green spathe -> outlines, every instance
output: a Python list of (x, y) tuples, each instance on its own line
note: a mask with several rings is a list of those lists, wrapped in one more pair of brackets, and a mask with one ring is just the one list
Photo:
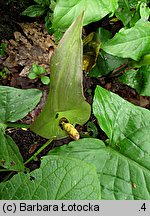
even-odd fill
[(54, 138), (59, 139), (67, 136), (66, 132), (61, 129), (59, 125), (60, 119), (64, 117), (72, 124), (84, 124), (89, 118), (91, 109), (89, 104), (85, 100), (83, 93), (82, 78), (83, 80), (82, 69), (82, 56), (83, 58), (82, 49), (82, 42), (81, 38), (82, 28), (82, 21), (83, 13), (77, 19), (70, 27), (66, 32), (58, 46), (55, 50), (51, 59), (50, 68), (51, 72), (50, 85), (50, 90), (47, 102), (42, 112), (31, 126), (31, 130), (36, 133), (43, 137), (48, 138)]

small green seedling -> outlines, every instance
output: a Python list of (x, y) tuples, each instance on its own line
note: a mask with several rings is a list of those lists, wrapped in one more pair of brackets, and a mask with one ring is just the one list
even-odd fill
[(45, 85), (48, 85), (50, 81), (50, 78), (45, 75), (46, 73), (46, 69), (42, 66), (36, 65), (38, 64), (33, 64), (28, 75), (28, 78), (31, 79), (35, 79), (40, 78), (42, 83)]
[(11, 72), (5, 67), (0, 71), (0, 81), (2, 79), (6, 79), (8, 74)]
[(3, 43), (1, 43), (0, 48), (0, 56), (4, 57), (6, 53), (6, 50), (7, 44)]
[(95, 138), (95, 136), (96, 138), (98, 134), (98, 130), (95, 124), (93, 123), (95, 122), (90, 121), (85, 125), (87, 126), (87, 130), (90, 136)]

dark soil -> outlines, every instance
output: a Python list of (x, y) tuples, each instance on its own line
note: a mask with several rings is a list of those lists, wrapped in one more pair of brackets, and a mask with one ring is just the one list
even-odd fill
[(28, 20), (32, 21), (34, 19), (28, 19), (27, 17), (21, 16), (21, 13), (30, 5), (34, 4), (34, 1), (32, 0), (1, 0), (0, 3), (0, 41), (3, 39), (8, 39), (13, 38), (13, 35), (14, 31), (18, 30), (18, 24), (19, 22), (28, 21)]
[[(88, 102), (92, 104), (94, 92), (96, 85), (100, 85), (105, 88), (119, 95), (125, 99), (136, 105), (144, 107), (150, 110), (150, 97), (145, 97), (138, 95), (136, 91), (128, 86), (123, 84), (118, 81), (117, 77), (108, 77), (110, 76), (99, 78), (90, 78), (84, 73), (84, 81), (83, 83), (85, 96)], [(12, 0), (13, 1), (7, 0), (0, 0), (0, 40), (13, 38), (13, 32), (17, 30), (18, 31), (20, 30), (17, 23), (22, 22), (31, 22), (35, 20), (20, 16), (20, 13), (28, 7), (28, 6), (33, 4), (33, 1), (27, 0), (22, 0), (18, 1)], [(25, 161), (44, 144), (47, 140), (35, 134), (29, 130), (15, 129), (10, 128), (5, 132), (10, 135), (18, 146), (20, 150), (22, 156)], [(1, 84), (4, 85), (11, 86), (19, 88), (37, 88), (48, 93), (48, 87), (43, 85), (40, 81), (33, 82), (27, 78), (20, 78), (19, 74), (22, 68), (17, 68), (18, 72), (13, 73), (9, 74), (6, 78), (1, 78)], [(107, 17), (98, 22), (90, 25), (85, 29), (85, 32), (89, 33), (97, 28), (97, 27), (102, 26), (113, 34), (119, 30), (122, 26), (121, 22), (117, 22), (113, 27), (108, 23), (109, 18)], [(57, 146), (68, 144), (72, 139), (68, 137), (68, 138), (56, 141), (54, 141), (45, 149), (38, 155), (38, 160), (41, 156), (46, 155), (49, 150)], [(98, 138), (104, 141), (108, 138), (100, 128), (95, 117), (92, 113), (89, 121), (93, 121), (97, 127), (98, 131)], [(36, 168), (40, 166), (40, 160), (30, 162), (27, 166), (30, 170), (34, 170)], [(87, 127), (86, 124), (82, 126), (77, 125), (77, 128), (84, 138), (87, 131)], [(1, 181), (7, 176), (6, 172), (1, 172), (0, 179)], [(30, 114), (26, 118), (26, 123), (28, 117), (30, 123)], [(90, 133), (89, 136), (93, 136)], [(0, 69), (2, 69), (1, 65)]]

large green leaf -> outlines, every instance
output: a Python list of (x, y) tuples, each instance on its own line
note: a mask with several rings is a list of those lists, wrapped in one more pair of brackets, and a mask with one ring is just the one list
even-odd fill
[(4, 134), (4, 132), (2, 128), (0, 126), (0, 166), (1, 166), (10, 170), (21, 171), (25, 170), (24, 169), (23, 160), (21, 155), (17, 146), (10, 136)]
[(117, 0), (91, 0), (93, 1), (85, 0), (70, 0), (72, 1), (64, 0), (58, 0), (54, 11), (53, 28), (59, 28), (66, 29), (79, 14), (83, 11), (85, 12), (84, 15), (84, 19), (83, 24), (86, 25), (92, 22), (93, 22), (97, 21), (101, 19), (105, 16), (110, 13), (114, 13), (118, 6), (117, 2), (119, 1)]
[(150, 96), (150, 65), (148, 66), (144, 66), (137, 70), (131, 69), (133, 70), (127, 70), (120, 78), (119, 76), (120, 81), (121, 81), (126, 84), (132, 87), (133, 88), (135, 88), (140, 95), (146, 96)]
[(150, 52), (150, 23), (148, 22), (137, 22), (135, 26), (129, 29), (122, 29), (110, 40), (104, 43), (102, 43), (101, 48), (106, 52), (112, 55), (124, 58), (131, 58), (137, 61), (138, 60), (144, 55), (149, 54)]
[[(150, 189), (149, 185), (150, 177), (150, 169), (147, 169), (147, 167), (141, 165), (135, 161), (136, 155), (132, 154), (132, 158), (127, 156), (123, 152), (121, 153), (119, 152), (119, 148), (115, 150), (110, 146), (105, 146), (103, 142), (97, 139), (91, 138), (85, 138), (80, 140), (71, 142), (69, 145), (65, 145), (60, 147), (58, 147), (49, 152), (50, 155), (55, 155), (67, 157), (77, 158), (92, 164), (96, 167), (101, 187), (101, 193), (102, 199), (109, 200), (111, 199), (116, 200), (142, 199), (150, 199)], [(150, 164), (150, 162), (147, 163)]]
[(32, 111), (39, 101), (42, 94), (40, 90), (34, 89), (28, 89), (24, 90), (6, 86), (0, 86), (0, 111), (1, 109), (0, 116), (0, 123), (13, 122), (14, 122), (24, 117), (31, 111)]
[(83, 160), (96, 166), (101, 188), (102, 199), (125, 199), (150, 199), (150, 140), (150, 111), (131, 104), (117, 95), (106, 90), (101, 87), (97, 87), (95, 93), (93, 107), (93, 111), (98, 120), (100, 126), (106, 133), (109, 139), (106, 146), (103, 142), (97, 139), (82, 139), (61, 147), (57, 147), (49, 152), (50, 155), (54, 155), (77, 158)]
[(36, 106), (39, 101), (42, 94), (40, 90), (35, 89), (23, 90), (5, 86), (0, 86), (0, 165), (10, 170), (16, 170), (18, 171), (23, 170), (24, 166), (23, 164), (23, 160), (18, 148), (14, 142), (9, 136), (5, 135), (5, 131), (8, 122), (14, 122), (24, 117)]
[(0, 199), (23, 200), (62, 200), (60, 199), (67, 200), (72, 200), (70, 199), (77, 200), (96, 200), (101, 198), (100, 191), (100, 186), (98, 178), (95, 167), (89, 164), (77, 159), (69, 158), (54, 156), (48, 156), (43, 158), (40, 168), (28, 174), (21, 173), (16, 175), (10, 180), (4, 183), (0, 183)]
[(123, 172), (132, 179), (133, 186), (132, 190), (134, 193), (134, 199), (150, 199), (150, 184), (149, 186), (150, 178), (150, 117), (150, 111), (140, 107), (134, 105), (128, 102), (116, 95), (98, 86), (95, 92), (93, 107), (94, 115), (96, 116), (101, 127), (109, 137), (109, 143), (111, 148), (116, 152), (116, 151), (121, 155), (123, 160), (127, 159), (128, 163), (124, 163), (124, 165), (117, 161), (117, 167), (118, 165), (117, 173)]
[[(107, 135), (109, 138), (109, 143), (116, 148), (122, 150), (122, 146), (127, 147), (127, 143), (131, 143), (130, 151), (127, 153), (133, 154), (132, 148), (136, 147), (134, 151), (139, 150), (145, 148), (148, 152), (150, 149), (149, 140), (150, 132), (149, 134), (150, 120), (150, 111), (146, 109), (136, 106), (128, 102), (117, 95), (102, 88), (99, 85), (96, 89), (95, 94), (93, 106), (93, 110), (94, 114), (98, 120), (99, 124), (102, 129)], [(141, 153), (141, 157), (135, 159), (137, 160), (144, 160)], [(135, 138), (136, 144), (132, 142)], [(146, 160), (147, 153), (144, 157)], [(144, 137), (140, 134), (144, 133)], [(126, 142), (126, 145), (122, 144)], [(140, 138), (139, 134), (142, 136)]]
[(82, 81), (83, 77), (82, 72), (82, 56), (83, 58), (82, 49), (82, 43), (81, 39), (82, 27), (82, 16), (79, 16), (66, 32), (58, 46), (55, 50), (51, 60), (50, 68), (51, 72), (50, 83), (50, 91), (46, 105), (42, 112), (31, 126), (31, 130), (40, 135), (46, 138), (50, 138), (53, 137), (58, 138), (62, 138), (67, 136), (66, 132), (61, 129), (59, 125), (59, 122), (62, 117), (65, 117), (70, 123), (75, 124), (83, 124), (89, 119), (90, 115), (90, 106), (85, 100), (83, 93)]

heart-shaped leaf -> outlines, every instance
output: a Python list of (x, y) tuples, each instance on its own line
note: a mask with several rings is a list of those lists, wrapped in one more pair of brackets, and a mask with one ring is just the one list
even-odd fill
[(62, 138), (67, 136), (66, 132), (62, 130), (59, 124), (60, 120), (64, 117), (72, 124), (83, 124), (89, 119), (90, 115), (90, 106), (85, 100), (83, 93), (82, 78), (83, 80), (82, 69), (82, 56), (83, 58), (82, 49), (82, 42), (81, 38), (82, 28), (82, 19), (83, 15), (82, 13), (70, 27), (66, 32), (58, 46), (55, 50), (51, 59), (50, 70), (51, 68), (50, 87), (50, 91), (47, 102), (42, 112), (31, 126), (31, 130), (36, 133), (43, 137), (48, 138)]

